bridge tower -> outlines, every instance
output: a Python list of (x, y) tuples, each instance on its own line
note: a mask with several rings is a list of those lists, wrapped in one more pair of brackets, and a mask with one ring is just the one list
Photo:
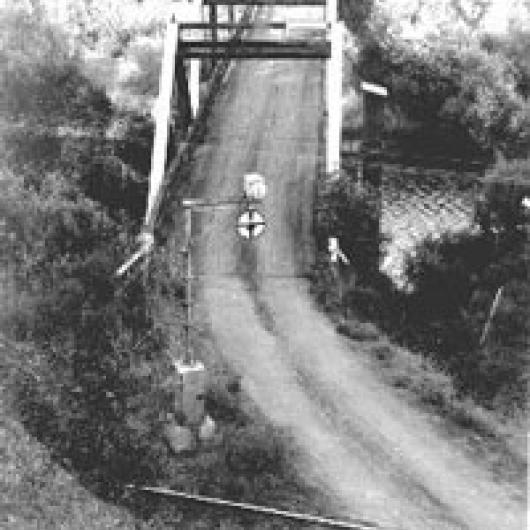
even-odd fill
[[(167, 27), (159, 85), (159, 96), (154, 110), (155, 128), (147, 204), (141, 240), (142, 248), (118, 270), (121, 275), (136, 261), (149, 252), (154, 240), (154, 229), (163, 190), (172, 102), (176, 102), (187, 125), (192, 124), (201, 107), (200, 96), (201, 71), (209, 69), (200, 61), (215, 61), (219, 59), (303, 59), (326, 60), (325, 118), (326, 158), (325, 168), (328, 175), (341, 170), (341, 147), (343, 143), (342, 122), (343, 50), (345, 26), (339, 19), (338, 0), (179, 0), (174, 3)], [(313, 6), (322, 8), (322, 22), (310, 24), (311, 30), (321, 30), (320, 38), (257, 38), (251, 33), (255, 28), (288, 29), (288, 21), (253, 21), (249, 10), (263, 6)], [(365, 119), (362, 143), (365, 154), (374, 141), (375, 122), (379, 122), (378, 99), (387, 92), (384, 88), (361, 82), (361, 90), (364, 95)], [(227, 21), (219, 22), (219, 6), (228, 8)], [(361, 154), (359, 166), (361, 175), (371, 164), (364, 164), (365, 155)]]
[[(342, 115), (342, 84), (344, 25), (338, 19), (337, 0), (182, 0), (176, 3), (167, 26), (159, 88), (159, 96), (155, 109), (155, 130), (147, 206), (144, 222), (144, 240), (152, 242), (155, 222), (157, 216), (164, 177), (172, 99), (176, 97), (179, 108), (188, 109), (184, 114), (190, 121), (196, 117), (200, 107), (200, 84), (201, 60), (231, 59), (307, 59), (326, 60), (326, 172), (331, 173), (340, 170), (340, 154)], [(236, 6), (247, 8), (254, 6), (319, 6), (323, 8), (323, 19), (320, 25), (311, 24), (311, 29), (320, 29), (324, 38), (292, 39), (261, 39), (241, 35), (255, 28), (287, 28), (288, 23), (279, 21), (253, 23), (249, 20), (241, 20), (241, 13)], [(228, 22), (218, 22), (218, 6), (228, 6)], [(209, 20), (203, 22), (203, 15), (206, 8)], [(189, 67), (185, 69), (185, 61), (189, 61)]]
[[(341, 170), (343, 58), (344, 26), (338, 19), (337, 0), (181, 0), (175, 3), (167, 25), (159, 84), (159, 96), (154, 109), (155, 127), (147, 203), (141, 240), (143, 246), (117, 271), (120, 276), (139, 259), (149, 253), (154, 241), (155, 224), (164, 190), (164, 183), (167, 170), (167, 153), (172, 105), (178, 105), (180, 119), (188, 126), (196, 119), (201, 110), (200, 91), (201, 71), (208, 70), (216, 60), (241, 59), (310, 59), (326, 61), (325, 106), (326, 128), (326, 173), (331, 174)], [(185, 358), (177, 362), (176, 369), (179, 379), (181, 401), (180, 405), (190, 425), (197, 424), (203, 416), (203, 407), (198, 399), (204, 387), (204, 365), (190, 357), (190, 348), (186, 347)], [(307, 24), (307, 29), (311, 29), (310, 37), (287, 38), (290, 21), (252, 21), (251, 12), (257, 6), (321, 6), (323, 20)], [(186, 251), (188, 258), (188, 285), (186, 301), (188, 318), (186, 327), (187, 345), (189, 340), (191, 297), (190, 287), (191, 275), (189, 263), (190, 244), (189, 240)], [(257, 29), (285, 29), (281, 38), (259, 38)], [(228, 7), (226, 21), (219, 21), (219, 6)], [(304, 24), (296, 23), (297, 29), (304, 29)], [(187, 233), (192, 233), (188, 226)]]

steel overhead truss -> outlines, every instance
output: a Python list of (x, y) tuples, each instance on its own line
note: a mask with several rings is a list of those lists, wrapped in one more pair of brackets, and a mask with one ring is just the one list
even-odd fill
[[(340, 169), (340, 147), (342, 120), (341, 114), (342, 86), (343, 24), (337, 20), (337, 0), (190, 0), (176, 4), (170, 15), (166, 32), (159, 85), (159, 95), (153, 110), (155, 125), (147, 205), (142, 236), (147, 243), (117, 271), (120, 276), (136, 261), (149, 252), (152, 246), (154, 227), (163, 190), (171, 114), (172, 101), (176, 102), (186, 123), (190, 123), (197, 115), (199, 107), (201, 60), (221, 58), (226, 59), (308, 59), (327, 60), (326, 76), (327, 142), (326, 170), (329, 174)], [(323, 6), (323, 21), (309, 25), (308, 39), (285, 38), (281, 39), (243, 38), (243, 31), (261, 27), (290, 30), (290, 23), (264, 22), (251, 23), (252, 6)], [(217, 5), (229, 6), (228, 22), (219, 24)], [(234, 6), (247, 6), (239, 21)], [(204, 14), (202, 7), (208, 7), (209, 19), (206, 23), (201, 20)], [(229, 37), (222, 40), (218, 38), (220, 30), (229, 31)], [(183, 34), (184, 30), (192, 31), (187, 39)], [(189, 58), (189, 68), (185, 68), (183, 62)], [(323, 34), (315, 35), (315, 30), (324, 30)], [(304, 29), (303, 25), (295, 24), (296, 29)], [(208, 40), (203, 33), (210, 34)]]
[[(300, 39), (285, 38), (279, 39), (235, 38), (230, 35), (222, 39), (218, 39), (218, 31), (224, 30), (229, 32), (244, 29), (248, 30), (257, 29), (272, 29), (289, 30), (292, 26), (284, 22), (259, 22), (255, 24), (220, 23), (214, 18), (208, 22), (188, 22), (180, 24), (179, 43), (179, 55), (186, 59), (225, 58), (242, 59), (329, 59), (331, 55), (331, 42), (325, 39), (327, 29), (325, 24), (309, 24), (306, 29), (314, 31), (319, 29), (322, 33), (307, 39)], [(188, 37), (187, 34), (196, 30), (208, 30), (211, 34), (211, 38), (198, 38), (193, 35)], [(305, 26), (295, 23), (294, 28), (302, 30)]]
[[(210, 39), (184, 38), (182, 34), (179, 40), (180, 52), (185, 57), (193, 60), (225, 58), (242, 59), (311, 59), (326, 60), (326, 106), (327, 110), (326, 143), (326, 172), (331, 173), (340, 170), (340, 150), (342, 119), (342, 85), (344, 26), (338, 20), (338, 0), (202, 0), (202, 5), (208, 7)], [(308, 27), (308, 37), (304, 39), (281, 38), (264, 40), (255, 38), (235, 39), (231, 38), (219, 40), (219, 30), (229, 28), (218, 25), (218, 6), (229, 6), (231, 14), (229, 21), (233, 22), (233, 6), (315, 6), (324, 8), (322, 23)], [(198, 86), (191, 86), (190, 94), (198, 93)], [(315, 36), (315, 30), (324, 30), (323, 34)], [(286, 29), (288, 33), (291, 25), (286, 22)], [(296, 29), (304, 29), (301, 25)]]
[(252, 29), (279, 29), (283, 30), (287, 29), (287, 23), (282, 21), (272, 22), (260, 22), (250, 23), (219, 22), (215, 23), (211, 22), (184, 22), (179, 25), (181, 30), (209, 29), (230, 30), (243, 29), (247, 30)]
[(331, 43), (324, 41), (291, 40), (282, 42), (265, 40), (244, 39), (246, 40), (232, 40), (221, 42), (216, 42), (196, 40), (181, 40), (179, 44), (181, 55), (185, 58), (199, 59), (206, 58), (262, 59), (326, 59), (331, 57)]
[(327, 6), (327, 0), (203, 0), (203, 5), (212, 5), (216, 6), (223, 5), (254, 6)]

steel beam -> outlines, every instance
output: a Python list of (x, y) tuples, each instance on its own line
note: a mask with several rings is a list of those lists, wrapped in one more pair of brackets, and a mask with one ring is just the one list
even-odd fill
[(312, 42), (295, 40), (289, 41), (239, 40), (214, 43), (196, 40), (181, 40), (179, 44), (179, 51), (184, 58), (215, 58), (224, 57), (238, 59), (325, 59), (331, 57), (331, 45), (328, 41)]
[[(241, 23), (219, 22), (214, 27), (219, 30), (226, 29), (230, 29), (234, 30), (241, 29), (287, 29), (287, 23), (282, 21), (274, 22)], [(202, 29), (211, 30), (214, 24), (207, 22), (186, 22), (180, 24), (180, 29), (185, 30)]]
[(251, 5), (260, 6), (326, 6), (328, 0), (203, 0), (203, 5), (238, 5), (247, 6)]

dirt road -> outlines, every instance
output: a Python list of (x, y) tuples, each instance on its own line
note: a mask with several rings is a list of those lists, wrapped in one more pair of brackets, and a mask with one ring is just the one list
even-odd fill
[[(195, 184), (204, 196), (219, 198), (240, 194), (244, 172), (257, 171), (265, 176), (270, 190), (262, 208), (268, 227), (252, 249), (241, 242), (235, 234), (236, 211), (225, 210), (201, 214), (201, 229), (197, 237), (197, 263), (202, 273), (199, 311), (224, 357), (242, 376), (243, 388), (273, 423), (290, 428), (302, 456), (295, 464), (305, 478), (336, 499), (329, 511), (367, 519), (396, 529), (435, 529), (518, 530), (524, 528), (524, 498), (522, 492), (506, 484), (496, 483), (490, 474), (442, 435), (428, 416), (406, 404), (379, 382), (350, 342), (338, 337), (329, 321), (313, 307), (305, 281), (298, 276), (310, 247), (311, 190), (317, 164), (318, 128), (321, 106), (322, 65), (312, 61), (248, 61), (238, 65), (209, 125), (210, 131), (206, 145), (199, 150), (195, 171)], [(247, 273), (254, 265), (259, 273), (253, 277)]]

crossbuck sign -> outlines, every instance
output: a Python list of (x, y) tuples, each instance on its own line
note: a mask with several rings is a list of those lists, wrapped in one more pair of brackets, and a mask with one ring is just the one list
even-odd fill
[(246, 209), (239, 217), (237, 223), (237, 230), (240, 236), (246, 239), (257, 237), (264, 231), (265, 225), (265, 221), (262, 215), (254, 209)]

